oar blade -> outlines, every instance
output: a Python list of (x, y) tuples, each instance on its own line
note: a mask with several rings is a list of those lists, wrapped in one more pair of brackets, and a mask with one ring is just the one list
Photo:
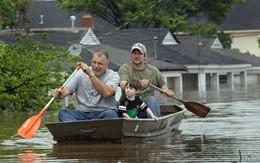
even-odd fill
[(191, 101), (185, 101), (187, 102), (183, 102), (184, 106), (190, 111), (195, 114), (203, 118), (212, 110), (210, 108), (199, 103), (198, 103)]
[(33, 137), (40, 126), (41, 122), (41, 117), (40, 115), (36, 115), (36, 116), (31, 117), (25, 121), (21, 127), (19, 129), (17, 133), (21, 136), (27, 139), (29, 139)]

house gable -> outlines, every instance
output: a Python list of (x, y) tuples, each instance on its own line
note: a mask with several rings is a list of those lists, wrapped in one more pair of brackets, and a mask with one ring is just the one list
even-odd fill
[(216, 38), (213, 42), (213, 44), (211, 46), (212, 49), (223, 49), (223, 46), (218, 38)]
[(76, 43), (72, 45), (71, 45), (68, 50), (71, 55), (78, 56), (82, 53), (82, 46), (80, 44)]
[(162, 42), (163, 45), (178, 45), (177, 41), (176, 41), (170, 32), (168, 32), (164, 38)]
[(87, 32), (85, 34), (81, 40), (80, 39), (80, 44), (85, 45), (99, 45), (101, 44), (99, 40), (96, 36), (92, 29), (90, 28), (88, 28)]

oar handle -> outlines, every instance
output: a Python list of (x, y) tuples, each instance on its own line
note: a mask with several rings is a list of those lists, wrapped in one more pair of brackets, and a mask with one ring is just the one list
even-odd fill
[[(155, 86), (156, 85), (150, 84), (149, 85), (149, 86), (155, 89), (156, 90), (157, 90), (162, 93), (166, 94), (166, 92), (160, 88)], [(184, 101), (174, 96), (170, 96), (173, 98), (178, 101), (182, 102), (183, 104)]]

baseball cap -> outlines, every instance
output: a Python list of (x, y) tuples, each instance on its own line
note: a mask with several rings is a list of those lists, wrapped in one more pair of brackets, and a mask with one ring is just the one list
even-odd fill
[(137, 43), (133, 45), (131, 49), (131, 52), (134, 52), (132, 51), (136, 49), (140, 50), (141, 54), (142, 53), (148, 54), (147, 53), (145, 46), (141, 43)]

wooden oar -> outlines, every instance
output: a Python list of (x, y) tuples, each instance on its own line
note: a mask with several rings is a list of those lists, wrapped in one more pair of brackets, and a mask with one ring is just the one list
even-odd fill
[[(184, 101), (174, 96), (171, 96), (171, 97), (180, 102), (183, 103), (186, 108), (193, 113), (203, 118), (209, 113), (211, 109), (208, 107), (196, 102), (190, 101)], [(161, 89), (151, 84), (149, 84), (149, 86), (161, 92), (162, 93), (167, 93), (165, 92)]]
[[(33, 137), (40, 126), (41, 122), (41, 117), (49, 106), (54, 100), (55, 99), (53, 96), (52, 98), (40, 112), (40, 113), (26, 120), (18, 130), (17, 133), (21, 136), (27, 139), (29, 139)], [(65, 86), (68, 82), (80, 68), (80, 65), (78, 65), (76, 69), (66, 81), (59, 89), (60, 91), (64, 89)]]

